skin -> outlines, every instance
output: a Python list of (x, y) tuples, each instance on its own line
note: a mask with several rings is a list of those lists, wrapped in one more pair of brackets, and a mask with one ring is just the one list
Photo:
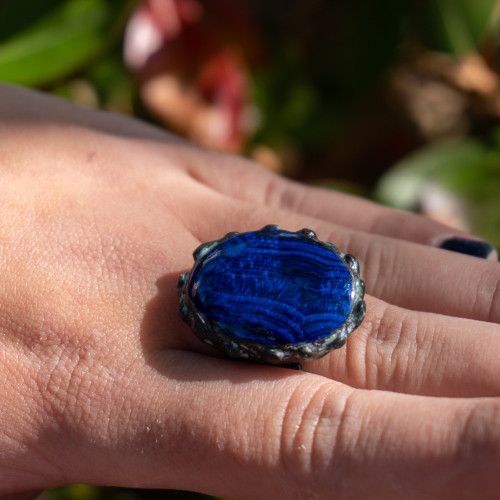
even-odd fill
[[(0, 88), (0, 350), (0, 499), (29, 499), (45, 488), (74, 483), (196, 490), (229, 498), (484, 498), (500, 496), (500, 265), (431, 247), (430, 243), (442, 235), (458, 233), (446, 226), (345, 195), (302, 186), (271, 175), (243, 159), (202, 149), (132, 119), (77, 108), (56, 99), (19, 88)], [(193, 264), (192, 251), (202, 242), (217, 239), (227, 232), (253, 230), (271, 222), (293, 231), (306, 227), (359, 259), (367, 290), (367, 318), (343, 348), (304, 366), (304, 372), (227, 360), (200, 342), (178, 316), (176, 281)]]

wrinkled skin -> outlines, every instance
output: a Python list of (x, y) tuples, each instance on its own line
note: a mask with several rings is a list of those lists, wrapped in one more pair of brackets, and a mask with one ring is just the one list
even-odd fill
[[(0, 416), (0, 498), (32, 498), (44, 488), (72, 483), (197, 490), (229, 498), (435, 498), (500, 497), (500, 265), (431, 247), (436, 237), (457, 232), (414, 215), (394, 211), (346, 195), (305, 187), (273, 176), (240, 158), (207, 151), (131, 119), (76, 108), (68, 103), (20, 89), (0, 88), (0, 272), (1, 411)], [(177, 315), (177, 278), (192, 266), (192, 252), (200, 242), (217, 239), (227, 232), (253, 230), (273, 222), (291, 231), (307, 227), (358, 258), (367, 288), (367, 318), (343, 348), (304, 366), (304, 372), (226, 360), (196, 338)]]

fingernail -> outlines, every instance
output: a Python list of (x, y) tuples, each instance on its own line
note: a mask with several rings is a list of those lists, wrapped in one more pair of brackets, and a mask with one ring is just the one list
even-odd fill
[(452, 237), (442, 240), (437, 246), (440, 248), (488, 260), (498, 261), (498, 256), (497, 251), (495, 247), (489, 243), (484, 241), (470, 240), (457, 237)]

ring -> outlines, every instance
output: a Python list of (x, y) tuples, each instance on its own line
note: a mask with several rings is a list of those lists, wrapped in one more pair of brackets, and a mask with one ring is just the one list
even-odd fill
[(297, 232), (286, 231), (275, 225), (268, 225), (257, 231), (242, 233), (232, 232), (218, 240), (202, 244), (194, 252), (194, 266), (190, 271), (181, 275), (178, 284), (180, 298), (179, 311), (183, 320), (190, 325), (196, 336), (204, 342), (220, 350), (230, 357), (268, 364), (288, 364), (299, 363), (305, 359), (316, 359), (344, 345), (348, 337), (361, 323), (365, 315), (364, 282), (360, 277), (358, 261), (352, 256), (341, 252), (331, 243), (320, 241), (313, 230), (303, 229)]

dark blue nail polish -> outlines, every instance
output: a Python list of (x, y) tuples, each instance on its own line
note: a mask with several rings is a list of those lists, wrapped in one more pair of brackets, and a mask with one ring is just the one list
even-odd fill
[(484, 241), (471, 240), (455, 237), (444, 239), (438, 246), (439, 248), (448, 250), (484, 259), (488, 259), (497, 253), (494, 246)]

